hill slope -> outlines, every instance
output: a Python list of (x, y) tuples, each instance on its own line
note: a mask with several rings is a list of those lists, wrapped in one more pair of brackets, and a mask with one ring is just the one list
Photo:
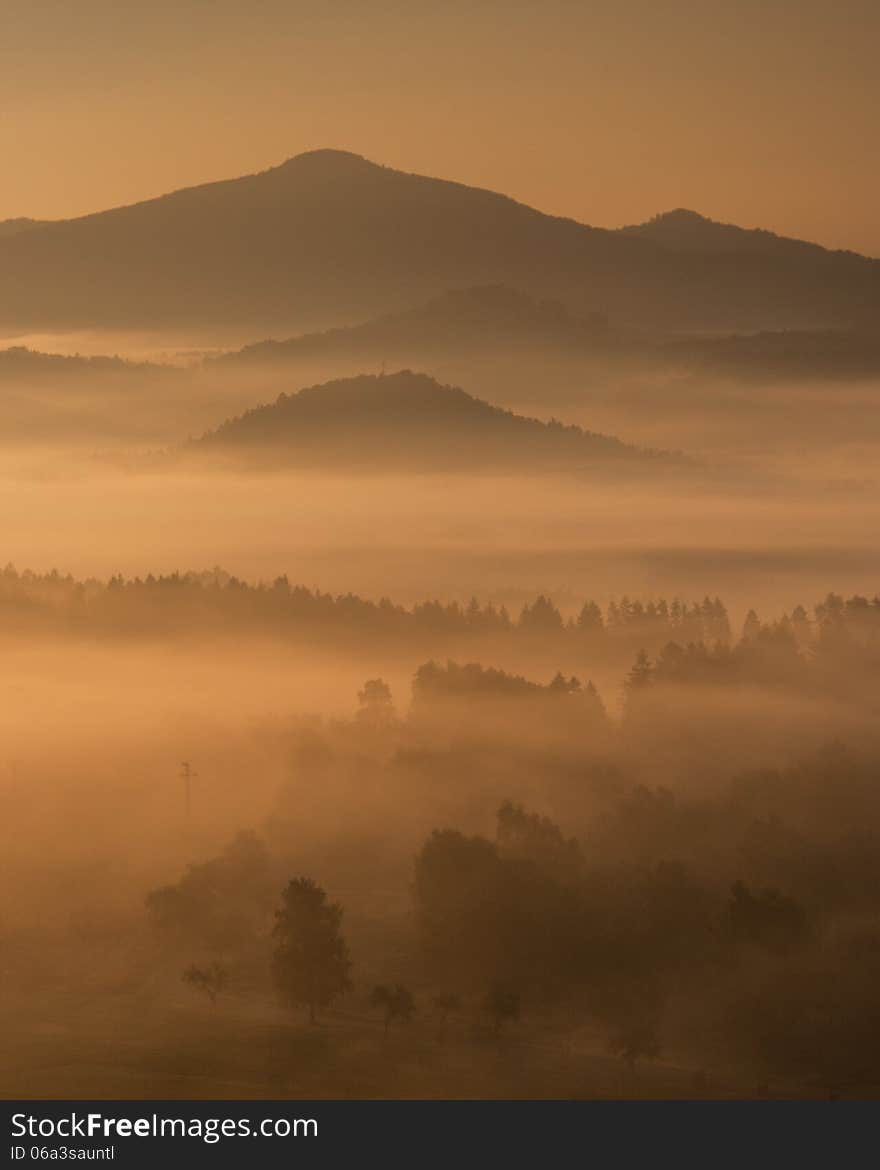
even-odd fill
[(880, 261), (813, 248), (790, 254), (714, 253), (671, 247), (639, 234), (598, 229), (546, 215), (492, 192), (384, 168), (342, 151), (314, 151), (257, 175), (194, 187), (145, 202), (76, 219), (45, 224), (0, 238), (0, 324), (109, 326), (249, 322), (300, 328), (397, 309), (452, 287), (500, 283), (563, 299), (574, 307), (606, 310), (614, 321), (659, 325), (747, 328), (846, 323), (876, 316), (880, 307)]
[(92, 384), (105, 375), (164, 375), (176, 372), (173, 367), (149, 362), (135, 362), (115, 356), (98, 355), (92, 356), (71, 355), (41, 352), (24, 346), (16, 345), (0, 350), (0, 386), (7, 383), (56, 382), (61, 385), (71, 380), (86, 380)]
[(350, 358), (369, 363), (378, 362), (423, 364), (426, 359), (495, 349), (548, 347), (565, 351), (591, 350), (605, 343), (609, 332), (601, 315), (580, 316), (569, 311), (559, 300), (540, 300), (499, 284), (446, 291), (440, 296), (399, 313), (384, 314), (357, 325), (304, 334), (281, 340), (261, 341), (207, 360), (208, 367), (230, 371), (267, 365)]
[(455, 290), (404, 312), (379, 316), (359, 325), (255, 343), (206, 361), (206, 369), (232, 375), (314, 368), (336, 374), (388, 364), (396, 366), (458, 368), (471, 357), (483, 362), (477, 367), (484, 378), (490, 362), (503, 359), (505, 377), (510, 380), (512, 366), (527, 372), (532, 385), (539, 378), (534, 369), (543, 370), (542, 380), (552, 401), (554, 363), (566, 363), (566, 370), (581, 370), (587, 395), (596, 370), (604, 376), (624, 376), (630, 370), (736, 378), (799, 380), (868, 378), (880, 376), (880, 337), (873, 331), (836, 330), (792, 331), (693, 337), (657, 337), (636, 331), (611, 328), (598, 313), (587, 317), (570, 312), (561, 302), (537, 299), (500, 285)]
[(363, 375), (310, 387), (234, 418), (188, 446), (190, 451), (220, 454), (258, 465), (307, 467), (433, 470), (566, 470), (598, 465), (638, 467), (659, 462), (678, 463), (675, 457), (638, 449), (613, 438), (554, 422), (546, 423), (495, 407), (457, 388), (441, 385), (427, 375), (404, 371), (388, 375)]

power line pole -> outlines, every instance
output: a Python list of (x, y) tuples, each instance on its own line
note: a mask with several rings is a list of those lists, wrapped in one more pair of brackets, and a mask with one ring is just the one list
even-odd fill
[(197, 777), (198, 773), (194, 772), (189, 761), (184, 761), (181, 765), (180, 777), (184, 782), (185, 810), (185, 815), (186, 823), (189, 824), (191, 820), (191, 781)]

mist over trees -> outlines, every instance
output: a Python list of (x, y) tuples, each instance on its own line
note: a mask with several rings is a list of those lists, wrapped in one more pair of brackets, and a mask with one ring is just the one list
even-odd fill
[[(286, 733), (291, 775), (259, 833), (239, 837), (214, 859), (190, 867), (176, 883), (150, 893), (146, 909), (164, 953), (191, 953), (195, 943), (231, 969), (229, 988), (246, 997), (275, 991), (285, 1004), (352, 1034), (369, 1024), (414, 1044), (536, 1043), (562, 1026), (586, 1033), (625, 1070), (624, 1094), (654, 1083), (668, 1062), (690, 1069), (688, 1087), (733, 1082), (752, 1096), (768, 1080), (795, 1095), (868, 1093), (879, 1078), (874, 970), (880, 831), (875, 708), (853, 696), (877, 672), (877, 604), (830, 594), (809, 617), (801, 606), (773, 624), (749, 616), (742, 637), (697, 644), (667, 643), (656, 657), (640, 651), (625, 680), (623, 710), (611, 718), (589, 685), (560, 673), (545, 684), (480, 663), (424, 662), (413, 674), (411, 703), (376, 676), (353, 695), (351, 718), (293, 727)], [(836, 740), (805, 748), (801, 712), (832, 694), (842, 696), (857, 749)], [(302, 821), (324, 802), (346, 809), (347, 829), (332, 850), (316, 845)], [(392, 938), (386, 938), (361, 893), (390, 887), (409, 904)], [(286, 876), (307, 869), (333, 875), (334, 902), (316, 881)], [(767, 723), (767, 704), (795, 704), (783, 724)], [(729, 721), (758, 739), (756, 746), (726, 739)], [(355, 945), (350, 952), (341, 927), (350, 900)], [(718, 632), (723, 608), (712, 602), (702, 616)], [(630, 601), (615, 604), (616, 615), (634, 610)]]
[(0, 223), (0, 395), (7, 568), (0, 570), (0, 847), (6, 879), (0, 890), (0, 1091), (13, 1098), (487, 1098), (877, 1097), (880, 1092), (880, 606), (877, 540), (878, 261), (675, 211), (618, 231), (588, 228), (484, 191), (388, 169), (342, 151), (314, 151), (265, 172), (70, 221)]
[(56, 571), (41, 574), (8, 566), (0, 572), (0, 622), (23, 622), (37, 629), (138, 634), (141, 630), (156, 634), (183, 628), (212, 633), (233, 627), (248, 629), (270, 628), (275, 634), (316, 640), (344, 638), (365, 639), (390, 637), (415, 644), (427, 636), (470, 639), (476, 644), (483, 638), (515, 638), (535, 644), (589, 643), (597, 651), (605, 641), (627, 643), (628, 650), (666, 638), (709, 644), (728, 641), (731, 635), (727, 611), (719, 598), (687, 603), (678, 598), (642, 601), (625, 596), (609, 603), (605, 611), (594, 601), (586, 601), (577, 612), (565, 616), (547, 596), (540, 595), (512, 615), (505, 606), (473, 599), (467, 604), (429, 600), (408, 608), (383, 597), (377, 602), (352, 594), (334, 595), (292, 583), (283, 575), (268, 583), (251, 584), (218, 568), (210, 571), (80, 581)]

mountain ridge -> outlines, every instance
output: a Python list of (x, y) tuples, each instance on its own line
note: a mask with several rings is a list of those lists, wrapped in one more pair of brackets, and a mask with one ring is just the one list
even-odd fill
[(601, 314), (579, 315), (556, 299), (538, 299), (506, 286), (492, 285), (452, 290), (399, 313), (384, 314), (358, 324), (279, 339), (265, 339), (205, 360), (204, 367), (230, 377), (241, 372), (280, 376), (287, 370), (323, 363), (337, 376), (357, 366), (357, 372), (385, 363), (424, 369), (445, 368), (469, 359), (490, 360), (503, 355), (508, 362), (527, 361), (529, 365), (565, 361), (578, 363), (584, 377), (636, 369), (698, 374), (710, 370), (723, 376), (762, 375), (764, 358), (768, 376), (798, 378), (875, 376), (880, 370), (880, 342), (872, 332), (845, 330), (726, 332), (700, 336), (656, 336), (636, 330), (615, 329)]
[(875, 259), (850, 249), (832, 249), (811, 241), (784, 235), (761, 227), (749, 228), (728, 222), (715, 220), (694, 210), (683, 208), (676, 208), (654, 215), (648, 220), (636, 225), (627, 225), (616, 230), (623, 235), (652, 240), (662, 246), (682, 250), (697, 249), (713, 252), (745, 251), (782, 254), (796, 250), (802, 254), (825, 255), (833, 257), (850, 257), (857, 260), (870, 260)]
[(670, 247), (639, 231), (601, 229), (545, 213), (496, 192), (381, 166), (351, 152), (324, 150), (299, 155), (258, 173), (183, 188), (158, 197), (72, 219), (52, 222), (0, 237), (0, 324), (110, 327), (209, 323), (287, 323), (297, 329), (322, 327), (395, 310), (453, 287), (501, 283), (560, 300), (576, 311), (606, 311), (614, 322), (674, 328), (737, 328), (842, 324), (880, 314), (880, 261), (805, 244), (774, 251), (714, 251)]
[(23, 232), (37, 230), (51, 221), (33, 219), (28, 217), (14, 217), (0, 221), (0, 239), (7, 238), (17, 235)]
[[(559, 300), (534, 298), (520, 290), (501, 285), (486, 285), (445, 290), (442, 294), (398, 312), (384, 314), (355, 324), (278, 339), (267, 338), (207, 359), (205, 365), (228, 369), (253, 363), (282, 362), (290, 358), (307, 358), (337, 345), (350, 348), (364, 347), (380, 360), (385, 357), (397, 363), (399, 355), (394, 353), (394, 344), (405, 348), (418, 342), (439, 347), (470, 341), (486, 345), (497, 335), (506, 345), (515, 344), (517, 327), (524, 326), (527, 332), (523, 339), (528, 344), (535, 326), (541, 328), (555, 341), (573, 344), (598, 339), (609, 333), (603, 314), (576, 315)], [(383, 346), (391, 351), (383, 354)]]
[(359, 173), (387, 173), (430, 182), (438, 182), (472, 192), (480, 192), (538, 213), (545, 218), (570, 223), (593, 232), (661, 239), (667, 228), (677, 229), (685, 225), (707, 229), (716, 229), (808, 248), (833, 256), (850, 256), (860, 260), (875, 261), (879, 259), (849, 248), (835, 248), (759, 227), (747, 227), (727, 221), (716, 220), (691, 208), (679, 207), (656, 213), (647, 220), (614, 228), (599, 227), (574, 218), (546, 213), (502, 192), (472, 186), (456, 180), (436, 177), (390, 167), (373, 161), (353, 151), (335, 148), (317, 148), (294, 155), (277, 164), (238, 176), (185, 185), (160, 194), (74, 216), (48, 220), (22, 216), (0, 221), (0, 236), (89, 220), (108, 214), (126, 212), (191, 193), (240, 184), (273, 176), (279, 177), (320, 167), (324, 177), (330, 169), (346, 177)]

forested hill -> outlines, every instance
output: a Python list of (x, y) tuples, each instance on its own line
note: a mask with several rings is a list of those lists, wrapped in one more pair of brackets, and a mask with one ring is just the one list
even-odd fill
[[(327, 370), (340, 374), (378, 368), (384, 363), (428, 370), (466, 358), (476, 358), (484, 371), (487, 362), (510, 361), (548, 367), (557, 362), (578, 363), (588, 392), (597, 367), (604, 377), (610, 370), (626, 374), (635, 368), (662, 374), (723, 377), (732, 379), (817, 380), (829, 378), (873, 378), (880, 372), (880, 338), (876, 329), (825, 329), (689, 335), (654, 334), (621, 327), (599, 313), (576, 314), (556, 299), (541, 299), (514, 288), (490, 285), (449, 290), (437, 297), (401, 312), (377, 316), (357, 325), (256, 342), (204, 361), (208, 371), (232, 377), (245, 372), (273, 373), (322, 363)], [(742, 233), (748, 240), (754, 234), (762, 241), (766, 233)], [(771, 242), (796, 244), (771, 235)]]
[(614, 438), (556, 422), (544, 422), (493, 406), (455, 387), (443, 386), (427, 375), (405, 371), (384, 375), (363, 375), (313, 386), (292, 394), (282, 393), (274, 403), (256, 408), (226, 422), (190, 445), (189, 451), (211, 452), (297, 466), (405, 468), (420, 470), (459, 469), (566, 470), (600, 464), (639, 466), (682, 462), (680, 457), (642, 450)]

